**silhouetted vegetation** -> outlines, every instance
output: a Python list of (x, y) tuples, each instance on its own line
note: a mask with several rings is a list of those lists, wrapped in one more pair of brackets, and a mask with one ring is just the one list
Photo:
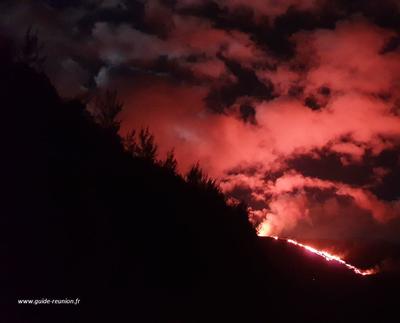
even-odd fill
[(171, 150), (167, 152), (167, 155), (165, 159), (162, 163), (162, 166), (167, 170), (174, 174), (176, 174), (177, 170), (177, 161), (175, 157), (174, 152), (175, 151)]
[(94, 99), (94, 116), (99, 125), (105, 129), (110, 130), (116, 133), (119, 131), (120, 123), (117, 119), (118, 114), (121, 112), (123, 106), (122, 102), (118, 98), (116, 91), (106, 91), (105, 93), (101, 93), (97, 95)]
[[(10, 197), (5, 216), (8, 229), (7, 245), (16, 257), (12, 276), (18, 279), (12, 299), (34, 296), (41, 297), (55, 295), (81, 297), (86, 305), (84, 313), (97, 322), (122, 322), (129, 316), (136, 322), (187, 320), (203, 322), (215, 309), (220, 316), (231, 315), (226, 312), (232, 303), (240, 310), (256, 282), (253, 275), (252, 257), (256, 234), (248, 223), (246, 210), (227, 205), (215, 182), (207, 177), (197, 164), (190, 170), (185, 178), (177, 174), (177, 163), (172, 150), (163, 160), (158, 160), (155, 138), (147, 128), (129, 132), (122, 140), (117, 134), (119, 127), (118, 117), (122, 104), (115, 92), (105, 92), (94, 99), (91, 114), (84, 104), (76, 100), (66, 101), (59, 97), (45, 75), (23, 59), (1, 65), (1, 75), (3, 128), (8, 134), (7, 145), (10, 149), (6, 155), (12, 159), (7, 166), (6, 184)], [(220, 304), (220, 298), (227, 298), (224, 309)], [(92, 305), (97, 308), (95, 314), (89, 310)]]
[(140, 130), (138, 143), (136, 147), (136, 156), (150, 162), (154, 162), (156, 159), (157, 151), (157, 147), (154, 141), (154, 136), (150, 133), (148, 128)]
[[(149, 129), (129, 132), (122, 140), (117, 134), (119, 127), (118, 114), (123, 106), (115, 92), (107, 92), (95, 100), (96, 109), (93, 117), (81, 101), (66, 101), (60, 98), (46, 76), (31, 64), (42, 61), (41, 55), (33, 54), (39, 46), (36, 36), (29, 35), (27, 41), (32, 43), (26, 51), (28, 59), (4, 60), (0, 66), (1, 128), (4, 132), (2, 149), (4, 198), (0, 226), (3, 231), (1, 237), (2, 262), (0, 277), (2, 284), (2, 303), (9, 307), (0, 313), (5, 322), (46, 322), (45, 314), (52, 313), (56, 315), (50, 322), (234, 322), (303, 321), (329, 322), (326, 311), (341, 298), (352, 300), (353, 295), (360, 297), (371, 285), (354, 277), (342, 268), (328, 269), (316, 260), (303, 264), (289, 247), (280, 247), (281, 254), (271, 241), (260, 244), (248, 219), (245, 204), (230, 206), (214, 181), (196, 163), (183, 178), (176, 173), (177, 163), (172, 150), (163, 161), (157, 160), (157, 145)], [(18, 306), (18, 317), (13, 316), (17, 298), (81, 298), (80, 308), (40, 307)], [(343, 307), (346, 315), (358, 315), (350, 305)], [(374, 303), (368, 299), (357, 303), (362, 306)], [(336, 322), (343, 322), (338, 315), (332, 315)], [(310, 304), (321, 306), (310, 309)], [(315, 269), (326, 268), (326, 272)]]
[(31, 26), (26, 32), (24, 42), (22, 47), (17, 57), (17, 61), (21, 63), (25, 64), (32, 68), (36, 68), (37, 69), (42, 70), (44, 64), (46, 60), (46, 56), (42, 54), (44, 48), (44, 44), (39, 41), (38, 32), (32, 30)]

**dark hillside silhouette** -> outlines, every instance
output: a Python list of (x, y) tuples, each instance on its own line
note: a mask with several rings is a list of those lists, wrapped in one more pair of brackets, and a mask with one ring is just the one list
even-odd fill
[[(4, 133), (5, 155), (4, 165), (6, 205), (2, 218), (6, 247), (10, 251), (7, 272), (16, 280), (6, 282), (10, 293), (7, 297), (12, 302), (18, 298), (64, 296), (81, 297), (85, 305), (80, 311), (99, 322), (129, 318), (142, 322), (166, 321), (202, 321), (201, 317), (219, 308), (220, 315), (248, 314), (251, 303), (246, 301), (256, 282), (252, 266), (256, 239), (255, 233), (248, 222), (245, 208), (226, 205), (223, 195), (212, 180), (206, 179), (198, 166), (193, 166), (186, 179), (176, 174), (176, 161), (171, 151), (165, 161), (156, 160), (156, 143), (148, 129), (141, 130), (122, 141), (117, 135), (119, 123), (115, 118), (122, 107), (115, 93), (108, 92), (94, 101), (96, 109), (93, 118), (82, 103), (76, 100), (66, 101), (60, 98), (45, 75), (35, 67), (34, 56), (26, 54), (30, 59), (3, 62), (1, 68), (2, 129)], [(228, 297), (225, 306), (234, 304), (238, 311), (224, 310), (219, 301)], [(91, 306), (96, 309), (95, 314), (89, 310)]]
[[(118, 121), (116, 117), (122, 105), (111, 91), (97, 102), (101, 113), (93, 117), (82, 102), (76, 100), (66, 101), (60, 98), (44, 73), (26, 62), (12, 59), (12, 54), (2, 60), (0, 68), (0, 102), (1, 106), (3, 197), (0, 226), (1, 232), (1, 315), (5, 322), (148, 322), (346, 322), (348, 318), (367, 318), (378, 309), (378, 316), (396, 301), (391, 299), (379, 303), (367, 293), (380, 288), (379, 281), (357, 277), (342, 268), (332, 267), (319, 259), (307, 259), (296, 249), (265, 239), (260, 242), (248, 220), (245, 205), (230, 206), (212, 179), (208, 178), (196, 163), (184, 178), (176, 173), (176, 162), (172, 151), (164, 161), (158, 161), (156, 141), (148, 129), (133, 131), (124, 139), (117, 137)], [(15, 305), (18, 298), (81, 298), (81, 305), (74, 307), (38, 307)], [(337, 309), (331, 316), (326, 314), (333, 307)], [(375, 307), (369, 313), (366, 305)]]

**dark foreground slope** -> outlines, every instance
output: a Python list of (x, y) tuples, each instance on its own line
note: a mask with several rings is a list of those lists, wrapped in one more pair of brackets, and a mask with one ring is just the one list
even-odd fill
[(272, 238), (260, 238), (264, 260), (268, 263), (268, 273), (277, 278), (279, 282), (273, 286), (278, 286), (275, 296), (288, 305), (292, 312), (285, 319), (289, 321), (310, 322), (388, 322), (397, 321), (398, 317), (397, 310), (398, 303), (396, 295), (400, 287), (400, 274), (394, 271), (386, 272), (380, 272), (374, 275), (366, 276), (357, 275), (340, 264), (333, 262), (329, 262), (319, 256), (281, 240), (276, 240)]
[[(387, 316), (396, 300), (386, 295), (395, 280), (388, 281), (360, 278), (341, 268), (330, 268), (320, 260), (307, 258), (292, 246), (283, 245), (269, 239), (259, 240), (248, 222), (245, 208), (226, 205), (223, 195), (212, 185), (198, 178), (184, 179), (166, 167), (145, 158), (135, 157), (125, 151), (116, 132), (95, 125), (83, 104), (77, 101), (62, 101), (45, 75), (24, 64), (4, 60), (0, 69), (0, 91), (2, 142), (2, 180), (3, 188), (0, 224), (0, 249), (1, 317), (4, 322), (281, 322), (351, 322)], [(80, 298), (80, 305), (17, 305), (17, 299)]]

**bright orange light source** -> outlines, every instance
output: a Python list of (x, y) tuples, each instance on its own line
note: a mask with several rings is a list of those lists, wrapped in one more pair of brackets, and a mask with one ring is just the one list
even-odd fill
[(346, 262), (338, 256), (322, 250), (319, 250), (315, 248), (298, 242), (292, 239), (283, 239), (290, 243), (305, 249), (324, 258), (325, 260), (330, 261), (334, 261), (338, 262), (342, 264), (357, 274), (365, 276), (377, 273), (377, 270), (373, 268), (364, 270), (356, 267)]
[(295, 245), (324, 258), (325, 260), (338, 262), (354, 272), (355, 273), (364, 276), (375, 274), (379, 271), (375, 268), (365, 269), (360, 269), (348, 263), (341, 258), (337, 255), (335, 255), (323, 250), (319, 250), (311, 246), (303, 244), (295, 240), (291, 239), (281, 238), (277, 236), (265, 234), (270, 230), (264, 223), (261, 230), (257, 231), (259, 236), (267, 236), (275, 239), (276, 240), (280, 239), (288, 242)]

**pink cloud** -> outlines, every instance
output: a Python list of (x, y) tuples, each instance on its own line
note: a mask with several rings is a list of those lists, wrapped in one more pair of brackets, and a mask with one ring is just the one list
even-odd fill
[[(354, 215), (375, 221), (379, 227), (399, 216), (399, 203), (383, 201), (369, 191), (367, 187), (354, 187), (344, 183), (309, 177), (288, 170), (286, 161), (301, 154), (312, 155), (316, 160), (324, 157), (317, 152), (322, 151), (338, 154), (344, 166), (362, 162), (366, 152), (375, 156), (384, 150), (400, 144), (400, 118), (393, 113), (393, 99), (382, 100), (376, 93), (389, 90), (395, 98), (398, 94), (397, 85), (400, 66), (397, 62), (397, 53), (381, 55), (380, 50), (392, 33), (369, 25), (365, 21), (356, 19), (338, 24), (335, 30), (320, 30), (298, 33), (292, 37), (298, 46), (295, 58), (272, 71), (260, 70), (255, 71), (264, 81), (271, 80), (282, 97), (266, 102), (259, 102), (250, 97), (244, 98), (255, 106), (257, 125), (246, 124), (228, 114), (217, 114), (209, 112), (205, 106), (204, 100), (209, 90), (209, 85), (196, 86), (152, 78), (134, 85), (123, 94), (126, 108), (123, 114), (123, 133), (129, 129), (149, 125), (160, 146), (161, 155), (174, 146), (181, 171), (185, 170), (194, 162), (199, 161), (208, 173), (220, 180), (222, 189), (228, 193), (236, 187), (244, 187), (251, 192), (250, 197), (256, 202), (263, 202), (266, 207), (250, 208), (252, 219), (256, 224), (267, 220), (270, 232), (292, 234), (302, 226), (319, 227), (322, 232), (328, 232), (317, 219), (322, 213), (346, 221), (340, 214)], [(196, 20), (186, 21), (175, 20), (175, 24), (180, 27), (171, 33), (170, 50), (178, 55), (203, 50), (210, 58), (223, 48), (225, 53), (249, 68), (259, 59), (266, 61), (271, 59), (266, 55), (262, 56), (253, 43), (241, 34), (228, 33), (213, 28), (207, 23), (199, 24)], [(196, 73), (219, 79), (228, 72), (217, 58), (187, 65)], [(322, 86), (328, 86), (331, 90), (325, 106), (315, 112), (304, 105), (304, 98)], [(308, 189), (330, 192), (330, 200), (316, 201), (308, 194)], [(304, 93), (297, 97), (288, 95), (290, 87), (297, 84), (304, 87)], [(300, 71), (290, 68), (294, 62), (303, 62), (310, 68)], [(379, 180), (388, 173), (376, 168), (374, 178)], [(266, 179), (265, 173), (279, 171), (275, 179)], [(231, 169), (239, 169), (236, 173), (227, 174)]]
[(326, 85), (339, 92), (347, 92), (352, 91), (377, 93), (394, 90), (398, 93), (397, 86), (399, 82), (400, 62), (398, 53), (379, 54), (386, 43), (395, 33), (389, 30), (380, 28), (370, 24), (361, 18), (355, 18), (350, 21), (339, 22), (334, 30), (319, 30), (308, 32), (301, 32), (293, 36), (299, 53), (305, 56), (311, 55), (311, 69), (308, 73), (306, 83), (308, 88), (317, 88)]

